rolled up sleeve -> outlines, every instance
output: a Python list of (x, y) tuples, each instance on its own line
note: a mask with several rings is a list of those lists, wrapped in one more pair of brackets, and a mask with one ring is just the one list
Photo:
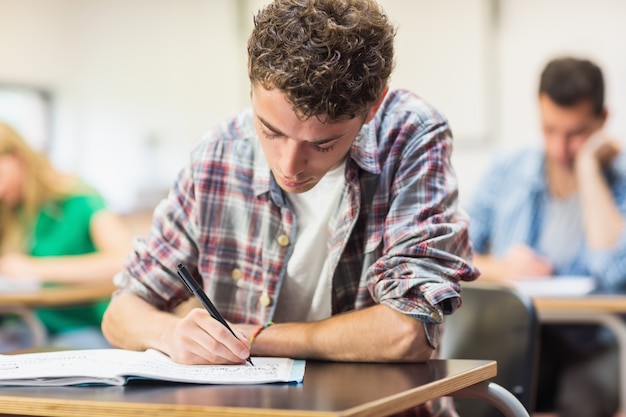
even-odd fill
[(392, 202), (385, 221), (382, 254), (370, 268), (369, 290), (376, 301), (423, 322), (431, 345), (436, 348), (438, 337), (438, 325), (442, 323), (444, 315), (453, 313), (460, 304), (460, 281), (470, 281), (477, 278), (478, 272), (471, 262), (471, 247), (468, 230), (469, 218), (458, 204), (457, 180), (450, 163), (451, 138), (446, 123), (423, 127), (424, 134), (414, 147), (409, 147), (393, 175)]

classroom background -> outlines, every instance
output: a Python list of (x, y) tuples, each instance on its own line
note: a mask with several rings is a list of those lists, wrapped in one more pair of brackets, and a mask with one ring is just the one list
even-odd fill
[[(165, 193), (194, 145), (204, 132), (249, 104), (245, 46), (254, 12), (267, 1), (259, 0), (0, 0), (0, 118), (14, 125), (28, 140), (48, 153), (59, 168), (77, 173), (101, 191), (113, 210), (123, 213), (149, 212)], [(607, 87), (607, 104), (611, 115), (606, 130), (625, 142), (626, 130), (626, 1), (614, 0), (379, 0), (398, 27), (396, 69), (392, 77), (392, 86), (412, 89), (444, 112), (450, 120), (455, 138), (453, 161), (460, 180), (461, 202), (479, 185), (480, 178), (495, 152), (541, 142), (536, 98), (539, 73), (549, 58), (568, 54), (593, 59), (604, 69)]]

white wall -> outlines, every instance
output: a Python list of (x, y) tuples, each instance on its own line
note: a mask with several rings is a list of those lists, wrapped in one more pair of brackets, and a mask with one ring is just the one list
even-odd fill
[(219, 0), (0, 0), (0, 54), (3, 58), (0, 67), (0, 81), (35, 85), (51, 89), (55, 96), (56, 120), (52, 156), (55, 163), (64, 169), (78, 172), (102, 191), (115, 209), (125, 211), (145, 203), (152, 204), (150, 193), (166, 188), (186, 158), (192, 145), (206, 129), (238, 110), (248, 87), (240, 82), (241, 75), (236, 69), (242, 67), (245, 52), (240, 49), (237, 2)]
[[(155, 203), (151, 193), (163, 193), (188, 155), (189, 149), (204, 131), (248, 103), (248, 88), (245, 69), (245, 42), (251, 26), (252, 13), (267, 1), (261, 0), (0, 0), (0, 82), (17, 82), (48, 88), (55, 94), (55, 126), (52, 156), (56, 165), (77, 172), (102, 190), (114, 209), (124, 211)], [(626, 29), (626, 3), (622, 0), (379, 0), (398, 27), (397, 66), (391, 84), (411, 88), (441, 109), (449, 117), (455, 136), (454, 163), (459, 174), (462, 198), (472, 192), (495, 150), (539, 142), (535, 97), (539, 72), (547, 60), (556, 54), (571, 53), (592, 57), (605, 68), (611, 114), (609, 129), (621, 138), (626, 138)]]

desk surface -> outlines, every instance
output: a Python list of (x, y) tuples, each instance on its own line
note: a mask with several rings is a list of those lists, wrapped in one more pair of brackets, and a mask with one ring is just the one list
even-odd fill
[(575, 310), (598, 311), (612, 313), (626, 313), (626, 295), (585, 295), (577, 297), (542, 297), (540, 296), (532, 297), (534, 304), (539, 311), (555, 311), (577, 309)]
[(223, 385), (200, 385), (137, 381), (123, 387), (0, 387), (0, 409), (2, 413), (38, 416), (134, 417), (144, 415), (199, 417), (214, 416), (324, 416), (382, 416), (394, 413), (490, 379), (496, 375), (495, 361), (471, 360), (433, 360), (425, 363), (411, 364), (387, 364), (343, 363), (308, 361), (303, 384), (276, 384), (229, 386)]
[(52, 287), (44, 287), (39, 289), (10, 292), (0, 292), (0, 306), (5, 307), (19, 306), (20, 307), (43, 307), (58, 306), (91, 302), (101, 299), (109, 298), (115, 289), (113, 283), (98, 283), (94, 284), (71, 284)]

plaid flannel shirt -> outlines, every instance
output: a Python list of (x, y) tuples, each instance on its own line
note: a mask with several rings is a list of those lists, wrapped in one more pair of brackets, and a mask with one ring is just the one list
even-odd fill
[[(423, 322), (431, 344), (436, 348), (444, 315), (452, 313), (460, 303), (459, 280), (474, 280), (479, 272), (470, 264), (471, 250), (468, 234), (468, 217), (458, 208), (456, 179), (450, 163), (451, 135), (446, 119), (420, 98), (404, 90), (390, 91), (374, 119), (362, 127), (349, 153), (345, 173), (346, 189), (328, 227), (328, 255), (333, 266), (332, 315), (381, 303)], [(260, 324), (272, 319), (289, 258), (295, 245), (296, 219), (285, 196), (273, 178), (257, 140), (251, 110), (247, 110), (207, 134), (193, 150), (190, 161), (180, 173), (167, 198), (156, 207), (150, 236), (144, 240), (138, 239), (124, 269), (116, 278), (118, 292), (133, 292), (162, 310), (171, 310), (191, 296), (176, 275), (177, 263), (184, 263), (204, 288), (224, 317), (231, 322)], [(452, 410), (436, 400), (413, 411), (422, 416), (449, 416)]]

